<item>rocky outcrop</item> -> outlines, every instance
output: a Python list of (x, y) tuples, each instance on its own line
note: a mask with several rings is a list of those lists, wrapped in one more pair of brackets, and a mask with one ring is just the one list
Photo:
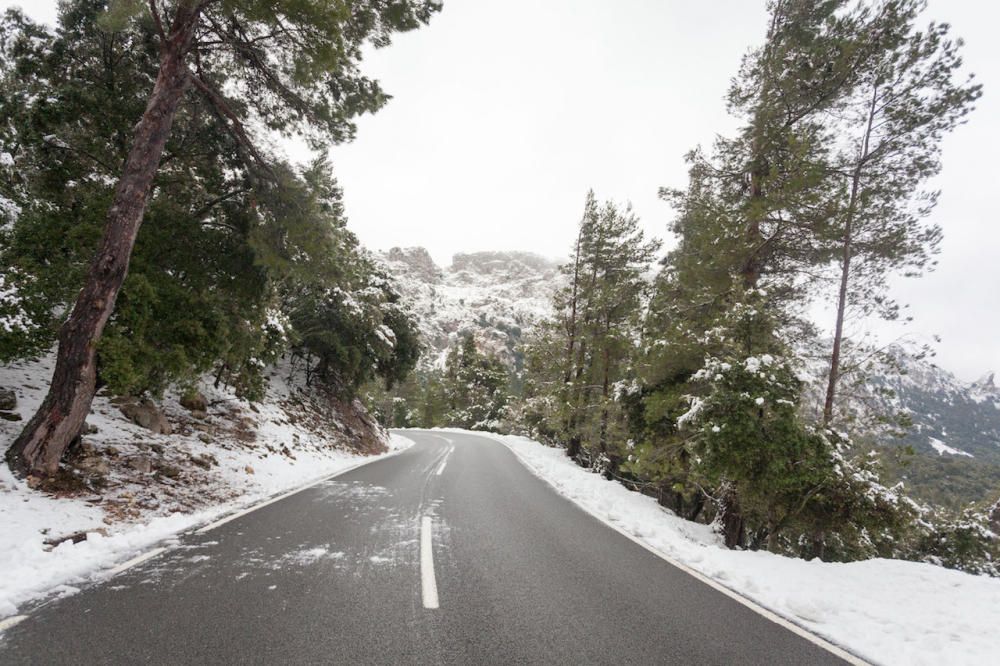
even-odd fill
[(121, 412), (132, 422), (156, 434), (171, 435), (173, 430), (164, 413), (151, 400), (144, 398), (138, 401), (128, 398), (114, 400)]
[(0, 388), (0, 411), (5, 411), (9, 412), (15, 410), (17, 407), (17, 397), (14, 391), (10, 389)]
[(425, 283), (440, 283), (443, 278), (443, 272), (435, 263), (426, 249), (421, 247), (400, 248), (395, 246), (386, 253), (386, 258), (391, 262), (407, 266), (409, 272)]
[(208, 402), (204, 395), (197, 391), (184, 394), (180, 399), (181, 406), (191, 412), (206, 412), (208, 408)]

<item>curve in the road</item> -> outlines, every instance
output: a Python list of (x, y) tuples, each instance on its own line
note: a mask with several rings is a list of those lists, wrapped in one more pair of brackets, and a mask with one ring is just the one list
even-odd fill
[(674, 566), (585, 513), (529, 472), (503, 444), (469, 434), (407, 431), (417, 444), (404, 452), (331, 479), (181, 540), (181, 544), (108, 580), (35, 610), (0, 639), (0, 663), (233, 663), (492, 664), (496, 663), (779, 664), (844, 663), (841, 659)]

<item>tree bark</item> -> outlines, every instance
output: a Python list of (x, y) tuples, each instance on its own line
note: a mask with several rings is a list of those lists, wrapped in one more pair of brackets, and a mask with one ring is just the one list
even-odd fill
[(745, 522), (741, 510), (737, 493), (735, 487), (729, 482), (722, 482), (722, 494), (719, 519), (721, 526), (726, 547), (732, 549), (745, 547), (746, 542)]
[(60, 329), (57, 361), (48, 393), (37, 412), (6, 453), (8, 464), (17, 475), (54, 475), (66, 448), (80, 433), (94, 396), (97, 376), (96, 359), (97, 343), (114, 308), (117, 297), (128, 271), (130, 257), (176, 111), (188, 82), (189, 74), (184, 62), (192, 41), (201, 7), (198, 2), (180, 2), (168, 39), (162, 42), (158, 76), (144, 113), (136, 127), (134, 139), (108, 213), (103, 239), (69, 317)]
[(562, 386), (560, 392), (562, 407), (564, 411), (563, 424), (564, 433), (571, 433), (573, 419), (569, 404), (570, 400), (569, 389), (573, 377), (574, 365), (574, 355), (577, 339), (577, 318), (580, 260), (580, 251), (584, 226), (587, 219), (583, 219), (575, 247), (573, 276), (571, 296), (571, 310), (567, 330), (568, 337)]

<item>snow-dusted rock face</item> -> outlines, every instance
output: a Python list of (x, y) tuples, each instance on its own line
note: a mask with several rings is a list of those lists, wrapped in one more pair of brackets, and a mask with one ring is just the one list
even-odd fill
[[(852, 375), (845, 376), (841, 384), (839, 400), (847, 400), (854, 427), (842, 424), (860, 444), (876, 443), (882, 445), (897, 443), (912, 446), (916, 454), (933, 459), (957, 459), (976, 464), (1000, 465), (1000, 390), (993, 384), (993, 372), (974, 382), (964, 382), (948, 371), (924, 359), (916, 359), (895, 345), (886, 349), (897, 369), (886, 367), (884, 371), (870, 370), (859, 384)], [(826, 387), (828, 357), (814, 349), (804, 354), (808, 359), (803, 377), (808, 379), (807, 408), (809, 414), (819, 418)], [(901, 439), (882, 434), (876, 416), (903, 413), (913, 422)], [(870, 435), (872, 428), (878, 433), (873, 439)], [(887, 431), (895, 431), (890, 425)]]
[(526, 332), (551, 313), (552, 294), (564, 280), (557, 262), (528, 252), (481, 252), (456, 254), (448, 268), (438, 267), (424, 248), (394, 248), (380, 256), (390, 272), (395, 276), (405, 299), (409, 301), (418, 320), (423, 339), (429, 348), (422, 362), (430, 366), (442, 366), (449, 347), (465, 332), (473, 332), (481, 343), (504, 360), (512, 368), (519, 368), (522, 359), (517, 345)]
[(908, 411), (913, 421), (913, 427), (905, 440), (919, 452), (940, 456), (952, 456), (969, 457), (985, 463), (1000, 464), (1000, 391), (993, 383), (993, 374), (989, 373), (983, 379), (969, 384), (961, 381), (948, 371), (924, 361), (903, 362), (907, 374), (879, 380), (898, 394), (898, 404)]

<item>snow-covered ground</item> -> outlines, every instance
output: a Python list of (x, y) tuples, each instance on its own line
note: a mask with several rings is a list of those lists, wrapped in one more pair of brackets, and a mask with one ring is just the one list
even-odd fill
[(521, 437), (492, 435), (509, 447), (530, 470), (584, 509), (672, 559), (700, 573), (798, 625), (876, 664), (996, 664), (1000, 650), (1000, 580), (967, 574), (927, 564), (883, 559), (849, 563), (828, 563), (790, 558), (763, 552), (730, 551), (709, 526), (686, 521), (658, 505), (656, 501), (579, 467), (558, 450)]
[(939, 455), (949, 454), (950, 455), (959, 455), (969, 457), (973, 457), (971, 454), (949, 446), (939, 439), (933, 437), (929, 437), (929, 443)]
[[(233, 482), (244, 489), (240, 499), (217, 504), (192, 512), (176, 512), (142, 521), (105, 525), (103, 509), (82, 499), (53, 498), (28, 488), (25, 483), (14, 478), (5, 464), (0, 466), (0, 570), (0, 619), (16, 614), (21, 605), (37, 597), (75, 592), (78, 585), (107, 576), (109, 568), (159, 544), (170, 546), (181, 532), (206, 523), (230, 512), (246, 509), (274, 495), (310, 485), (322, 479), (402, 450), (414, 442), (393, 433), (388, 453), (375, 456), (361, 456), (340, 451), (300, 456), (295, 460), (273, 455), (264, 464), (255, 454), (230, 462), (255, 465), (256, 473)], [(47, 536), (89, 531), (86, 539), (77, 543), (65, 541), (52, 549), (44, 543)]]
[[(255, 405), (239, 399), (230, 391), (204, 383), (201, 388), (209, 404), (206, 415), (195, 417), (180, 405), (176, 395), (168, 394), (160, 405), (174, 431), (170, 435), (154, 433), (127, 420), (107, 396), (97, 396), (87, 422), (96, 429), (84, 437), (87, 460), (100, 469), (96, 481), (55, 495), (30, 488), (0, 460), (0, 619), (17, 613), (28, 601), (53, 594), (71, 593), (81, 584), (107, 575), (108, 568), (166, 541), (166, 545), (181, 532), (301, 486), (382, 457), (361, 455), (356, 436), (359, 424), (346, 425), (327, 403), (310, 404), (310, 395), (289, 385), (289, 368), (274, 369), (266, 398)], [(0, 367), (0, 386), (14, 388), (18, 397), (17, 414), (27, 420), (40, 403), (51, 372), (52, 356), (36, 360)], [(0, 420), (0, 452), (12, 441), (25, 422)], [(395, 434), (386, 443), (389, 455), (413, 443)], [(51, 542), (77, 535), (56, 545)]]

